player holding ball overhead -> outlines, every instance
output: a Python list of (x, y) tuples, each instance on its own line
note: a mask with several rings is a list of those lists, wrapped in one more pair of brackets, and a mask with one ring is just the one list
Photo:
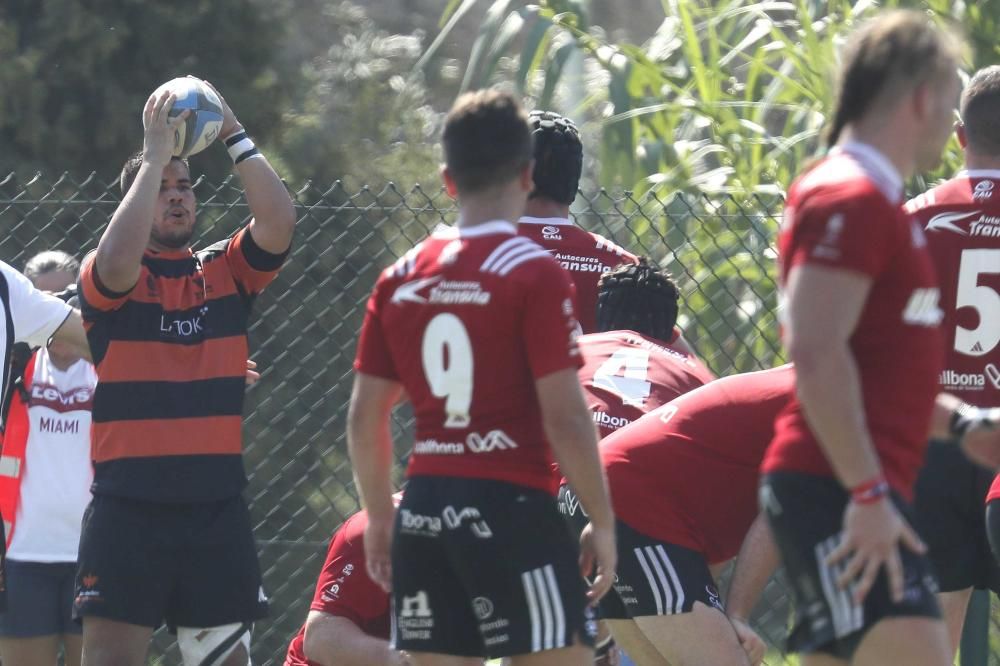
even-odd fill
[(944, 353), (938, 283), (922, 228), (901, 209), (904, 178), (936, 165), (948, 136), (959, 91), (959, 45), (920, 13), (901, 11), (882, 14), (852, 36), (844, 54), (838, 96), (828, 140), (831, 152), (797, 179), (790, 188), (779, 243), (785, 342), (797, 374), (796, 394), (775, 420), (775, 435), (764, 460), (761, 499), (794, 590), (797, 622), (789, 646), (802, 653), (804, 666), (850, 663), (943, 666), (951, 663), (947, 638), (935, 598), (936, 584), (908, 515), (914, 482), (923, 458)]
[(122, 199), (96, 249), (83, 260), (79, 287), (81, 306), (98, 378), (93, 404), (94, 499), (84, 514), (74, 612), (83, 622), (83, 662), (90, 665), (138, 665), (144, 663), (150, 635), (164, 621), (176, 631), (184, 664), (248, 664), (251, 625), (267, 611), (248, 510), (241, 493), (247, 482), (242, 461), (241, 420), (248, 353), (247, 327), (254, 298), (275, 276), (287, 256), (295, 224), (294, 206), (279, 177), (253, 144), (227, 104), (207, 83), (196, 83), (217, 95), (223, 114), (218, 140), (225, 142), (243, 184), (253, 220), (233, 236), (197, 252), (191, 250), (197, 208), (189, 169), (175, 143), (179, 126), (189, 120), (191, 109), (171, 117), (171, 109), (178, 97), (171, 87), (149, 98), (143, 111), (144, 149), (127, 160), (121, 174)]

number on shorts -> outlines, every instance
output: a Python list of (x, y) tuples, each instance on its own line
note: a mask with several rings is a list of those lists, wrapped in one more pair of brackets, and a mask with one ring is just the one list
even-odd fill
[(611, 392), (620, 397), (624, 405), (642, 407), (651, 392), (651, 383), (647, 380), (649, 356), (649, 351), (630, 347), (620, 347), (596, 371), (593, 378), (593, 385)]
[(956, 308), (971, 307), (977, 311), (979, 318), (978, 326), (971, 329), (958, 325), (956, 329), (954, 347), (955, 351), (972, 356), (983, 356), (992, 351), (1000, 341), (1000, 296), (994, 288), (978, 284), (980, 274), (1000, 274), (1000, 249), (967, 249), (962, 252), (960, 264), (956, 300)]
[(456, 315), (443, 313), (435, 316), (429, 323), (424, 334), (422, 344), (422, 362), (430, 390), (435, 397), (445, 399), (445, 428), (464, 428), (469, 425), (473, 386), (473, 355), (471, 342), (464, 324)]

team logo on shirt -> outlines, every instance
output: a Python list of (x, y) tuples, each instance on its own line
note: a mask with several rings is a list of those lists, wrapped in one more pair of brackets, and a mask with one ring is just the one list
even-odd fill
[(936, 326), (941, 322), (944, 313), (938, 305), (940, 293), (938, 288), (917, 288), (912, 294), (903, 313), (903, 321), (908, 324), (930, 327)]
[(990, 199), (992, 195), (995, 183), (991, 180), (983, 180), (976, 183), (973, 193), (973, 200), (979, 200)]
[(995, 389), (1000, 390), (1000, 369), (994, 363), (989, 363), (984, 368), (983, 373), (964, 373), (949, 369), (942, 371), (939, 377), (939, 382), (943, 390), (955, 390), (972, 391), (985, 390), (988, 381)]
[(950, 231), (962, 235), (968, 235), (968, 232), (957, 225), (956, 222), (962, 222), (971, 220), (975, 216), (980, 215), (980, 211), (971, 211), (973, 212), (946, 213), (942, 213), (935, 215), (929, 219), (925, 227), (927, 231)]
[(542, 227), (543, 240), (562, 240), (562, 237), (560, 233), (560, 230), (557, 226), (547, 225)]
[[(489, 304), (491, 299), (491, 293), (483, 289), (481, 284), (477, 281), (456, 281), (442, 280), (442, 275), (433, 277), (417, 279), (400, 285), (393, 294), (391, 302), (397, 305), (405, 303), (449, 305), (475, 305), (484, 306)], [(427, 295), (419, 293), (430, 286), (431, 288)]]
[(92, 410), (93, 394), (93, 389), (89, 387), (82, 387), (74, 388), (64, 392), (54, 385), (39, 383), (34, 383), (32, 387), (29, 401), (31, 406), (42, 406), (61, 413), (76, 411), (88, 411)]

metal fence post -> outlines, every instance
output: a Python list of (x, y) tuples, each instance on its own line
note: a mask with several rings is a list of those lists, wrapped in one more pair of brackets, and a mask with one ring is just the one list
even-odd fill
[(989, 590), (974, 590), (970, 599), (960, 644), (960, 666), (987, 666), (989, 659), (989, 644), (990, 610), (991, 605), (990, 594)]

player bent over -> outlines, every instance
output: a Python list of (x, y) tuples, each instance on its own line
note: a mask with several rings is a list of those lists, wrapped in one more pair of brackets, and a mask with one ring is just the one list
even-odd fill
[(598, 332), (581, 336), (578, 341), (584, 360), (578, 375), (600, 436), (604, 437), (669, 401), (712, 380), (714, 376), (697, 357), (678, 345), (675, 325), (678, 312), (678, 290), (670, 276), (641, 257), (634, 263), (621, 264), (601, 276), (598, 288), (596, 320)]
[[(195, 253), (190, 246), (195, 228), (196, 203), (187, 162), (171, 157), (175, 129), (187, 116), (168, 117), (173, 98), (167, 94), (149, 99), (143, 112), (144, 151), (128, 160), (122, 172), (122, 199), (96, 249), (84, 259), (80, 280), (81, 307), (98, 379), (92, 411), (93, 498), (82, 523), (74, 612), (83, 621), (83, 663), (89, 666), (144, 664), (150, 636), (163, 621), (176, 630), (184, 664), (245, 666), (249, 660), (250, 628), (267, 610), (248, 507), (240, 494), (247, 482), (242, 459), (241, 422), (248, 358), (247, 326), (254, 298), (276, 275), (288, 253), (295, 222), (294, 207), (278, 175), (246, 138), (236, 143), (235, 168), (244, 184), (253, 220), (232, 237)], [(243, 129), (224, 100), (220, 140), (238, 138)]]
[(942, 666), (952, 663), (946, 634), (935, 597), (936, 585), (921, 542), (909, 524), (908, 507), (925, 448), (944, 353), (938, 283), (922, 228), (901, 209), (904, 178), (936, 164), (948, 135), (959, 90), (957, 45), (918, 12), (893, 12), (880, 15), (853, 36), (844, 55), (841, 81), (829, 139), (832, 151), (797, 179), (790, 189), (779, 242), (780, 278), (786, 299), (783, 336), (796, 370), (796, 393), (776, 419), (775, 436), (764, 459), (761, 499), (795, 593), (796, 623), (789, 646), (801, 652), (804, 666), (850, 663)]
[[(603, 439), (599, 447), (615, 510), (619, 553), (618, 575), (610, 593), (601, 602), (601, 616), (608, 621), (617, 643), (641, 666), (669, 666), (758, 664), (765, 647), (743, 618), (728, 620), (712, 573), (734, 557), (753, 523), (751, 553), (737, 562), (737, 568), (764, 572), (756, 577), (735, 573), (733, 585), (761, 579), (765, 582), (776, 564), (777, 553), (766, 537), (766, 522), (755, 519), (760, 460), (772, 437), (774, 416), (792, 395), (795, 375), (790, 365), (771, 370), (743, 374), (716, 380), (681, 396)], [(560, 507), (579, 531), (588, 522), (572, 490), (565, 484), (560, 491)], [(735, 589), (737, 597), (755, 597), (758, 591)]]
[(405, 666), (411, 663), (407, 655), (392, 648), (389, 642), (390, 626), (390, 596), (368, 576), (365, 563), (363, 534), (368, 523), (366, 511), (362, 510), (349, 517), (334, 534), (330, 542), (326, 558), (319, 576), (306, 622), (290, 643), (284, 666)]
[[(541, 246), (517, 234), (514, 224), (531, 189), (532, 148), (526, 116), (514, 97), (493, 90), (462, 95), (447, 117), (443, 134), (445, 187), (460, 203), (457, 228), (436, 232), (380, 275), (369, 302), (360, 338), (348, 424), (349, 448), (369, 524), (364, 539), (371, 578), (393, 591), (395, 647), (410, 653), (418, 664), (475, 664), (482, 657), (510, 657), (512, 664), (588, 664), (593, 660), (591, 623), (581, 569), (588, 572), (596, 558), (598, 575), (588, 594), (594, 602), (610, 587), (615, 567), (614, 525), (596, 446), (596, 434), (575, 372), (580, 364), (572, 288), (567, 274)], [(404, 499), (396, 513), (390, 501), (390, 410), (405, 388), (418, 422)], [(581, 539), (582, 557), (557, 509), (551, 475), (552, 453), (575, 487), (594, 524)]]

